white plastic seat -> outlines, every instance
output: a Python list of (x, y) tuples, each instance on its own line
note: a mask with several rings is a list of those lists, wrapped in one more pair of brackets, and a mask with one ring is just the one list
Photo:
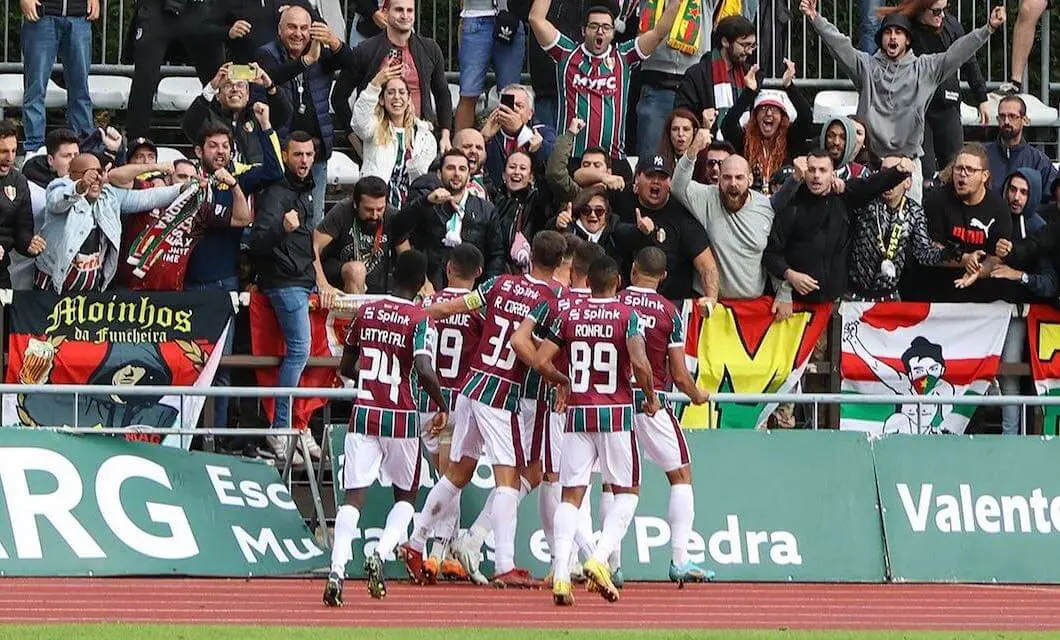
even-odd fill
[[(0, 74), (0, 108), (17, 107), (21, 108), (24, 103), (24, 85), (23, 76), (19, 74)], [(64, 107), (67, 102), (67, 92), (49, 79), (45, 96), (45, 108), (57, 108)]]
[(168, 147), (157, 147), (157, 159), (159, 163), (172, 162), (177, 160), (186, 159), (185, 155), (180, 151), (174, 148)]
[(89, 75), (88, 82), (90, 95), (94, 107), (108, 109), (127, 109), (131, 88), (131, 79), (123, 76), (101, 75)]
[(960, 103), (961, 121), (963, 126), (981, 126), (978, 108), (963, 102)]
[(821, 91), (815, 96), (813, 108), (813, 118), (815, 123), (823, 124), (836, 117), (854, 115), (857, 110), (859, 96), (857, 92), (851, 91)]
[(1031, 126), (1056, 126), (1060, 118), (1060, 114), (1056, 108), (1049, 107), (1038, 98), (1029, 94), (1021, 94), (1020, 96), (1026, 104), (1027, 108), (1027, 117)]
[(638, 163), (639, 159), (637, 156), (627, 156), (627, 160), (630, 166), (632, 171), (635, 175), (637, 163)]
[(202, 93), (202, 85), (196, 77), (165, 77), (159, 83), (154, 102), (154, 108), (163, 111), (186, 111), (191, 105), (195, 98)]
[(338, 151), (333, 151), (327, 163), (327, 183), (334, 185), (351, 185), (356, 183), (360, 177), (360, 168), (350, 157), (343, 153)]

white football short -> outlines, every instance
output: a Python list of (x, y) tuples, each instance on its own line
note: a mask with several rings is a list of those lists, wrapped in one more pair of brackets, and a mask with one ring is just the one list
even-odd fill
[(419, 438), (395, 438), (371, 436), (357, 433), (347, 433), (344, 444), (343, 489), (349, 490), (369, 487), (378, 480), (382, 484), (388, 483), (403, 490), (418, 489), (421, 459)]

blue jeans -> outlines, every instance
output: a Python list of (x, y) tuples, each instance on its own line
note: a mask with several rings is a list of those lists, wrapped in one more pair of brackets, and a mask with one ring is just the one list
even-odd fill
[(64, 66), (64, 75), (68, 97), (66, 114), (69, 127), (79, 134), (87, 134), (93, 130), (92, 104), (88, 86), (88, 78), (90, 70), (92, 27), (85, 17), (42, 16), (36, 23), (24, 21), (21, 30), (22, 51), (24, 66), (24, 92), (23, 121), (25, 133), (24, 147), (27, 152), (34, 151), (44, 145), (45, 129), (45, 96), (50, 75), (58, 54)]
[(860, 50), (873, 55), (877, 49), (875, 37), (879, 27), (880, 21), (876, 12), (881, 6), (881, 0), (859, 0), (859, 22), (856, 46)]
[[(199, 283), (185, 283), (185, 291), (239, 291), (239, 277), (232, 277), (221, 280)], [(214, 398), (214, 426), (221, 428), (227, 427), (229, 398), (219, 396)], [(224, 387), (229, 386), (231, 373), (227, 367), (218, 367), (213, 382), (214, 387)], [(227, 356), (232, 354), (235, 329), (235, 317), (229, 326), (222, 354)]]
[(673, 108), (676, 94), (672, 91), (646, 85), (642, 85), (640, 97), (636, 107), (637, 115), (637, 156), (642, 157), (650, 157), (658, 152), (660, 141), (669, 134), (664, 130), (666, 121)]
[[(279, 368), (278, 387), (298, 387), (302, 373), (308, 361), (310, 351), (311, 333), (308, 299), (310, 289), (303, 287), (289, 287), (285, 288), (265, 290), (284, 337), (286, 349)], [(275, 408), (272, 426), (276, 428), (286, 428), (290, 427), (289, 414), (289, 396), (275, 397)]]
[(313, 208), (310, 223), (311, 228), (314, 230), (323, 219), (327, 184), (327, 164), (325, 160), (324, 162), (318, 162), (313, 165), (311, 174), (314, 182), (314, 189), (312, 195), (312, 199)]
[[(1024, 362), (1024, 350), (1027, 345), (1027, 326), (1025, 322), (1016, 319), (1009, 322), (1002, 353), (1002, 363), (1017, 363)], [(1007, 435), (1020, 435), (1020, 417), (1023, 407), (1016, 405), (1002, 406), (1002, 434)], [(1020, 376), (1000, 376), (999, 383), (1002, 395), (1020, 395)]]
[(477, 97), (484, 92), (487, 68), (491, 62), (496, 76), (496, 84), (499, 90), (508, 85), (519, 82), (523, 60), (526, 54), (526, 26), (521, 21), (511, 44), (502, 44), (494, 41), (495, 17), (461, 18), (461, 38), (458, 53), (460, 69), (460, 96), (465, 97)]

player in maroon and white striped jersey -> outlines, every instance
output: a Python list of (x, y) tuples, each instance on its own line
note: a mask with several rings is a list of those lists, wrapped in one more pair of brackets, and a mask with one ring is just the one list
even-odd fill
[[(477, 352), (482, 331), (483, 318), (480, 313), (468, 311), (454, 315), (436, 322), (438, 340), (435, 360), (440, 384), (448, 405), (454, 412), (459, 394)], [(474, 245), (465, 243), (454, 248), (450, 253), (446, 269), (448, 287), (423, 299), (423, 307), (463, 297), (471, 292), (475, 282), (482, 274), (484, 263), (483, 255)], [(430, 555), (423, 563), (427, 581), (434, 582), (439, 574), (450, 579), (468, 579), (485, 582), (480, 574), (469, 576), (457, 560), (448, 557), (449, 543), (459, 530), (460, 506), (457, 500), (452, 504), (449, 516), (441, 520), (435, 530)], [(448, 467), (453, 428), (451, 420), (437, 436), (425, 431), (422, 435), (424, 445), (439, 476), (444, 475)], [(420, 424), (428, 422), (436, 410), (426, 393), (420, 393)]]
[[(618, 299), (637, 311), (644, 331), (647, 356), (653, 367), (653, 380), (657, 391), (668, 391), (671, 382), (695, 404), (704, 404), (708, 395), (696, 386), (685, 364), (684, 347), (685, 335), (682, 317), (674, 304), (658, 293), (657, 288), (666, 275), (667, 256), (659, 248), (647, 247), (637, 254), (631, 274), (631, 286), (618, 294)], [(694, 517), (694, 501), (689, 451), (680, 425), (667, 403), (653, 417), (639, 411), (639, 403), (634, 401), (635, 432), (645, 456), (665, 471), (671, 487), (668, 515), (671, 532), (672, 558), (669, 571), (670, 579), (680, 584), (687, 581), (701, 582), (713, 578), (714, 573), (691, 562), (687, 549), (692, 533)]]
[[(493, 464), (496, 486), (484, 509), (492, 520), (495, 537), (495, 582), (505, 586), (529, 587), (537, 584), (527, 570), (514, 567), (514, 549), (518, 504), (523, 496), (520, 471), (528, 466), (527, 456), (532, 435), (532, 425), (523, 425), (519, 415), (519, 399), (527, 368), (515, 355), (509, 340), (519, 325), (539, 303), (557, 295), (550, 282), (562, 259), (566, 244), (562, 236), (554, 231), (541, 231), (532, 242), (532, 271), (525, 275), (503, 275), (488, 281), (467, 296), (431, 306), (428, 311), (435, 320), (466, 311), (482, 309), (485, 315), (479, 349), (458, 403), (450, 458), (453, 464), (430, 492), (420, 522), (406, 548), (406, 563), (412, 576), (422, 576), (422, 554), (426, 540), (438, 520), (470, 480), (479, 458), (484, 452)], [(460, 551), (470, 547), (461, 538), (454, 542), (453, 550), (463, 565), (466, 559)]]
[[(614, 507), (603, 523), (600, 540), (584, 567), (594, 586), (607, 601), (615, 602), (619, 596), (606, 562), (611, 550), (624, 535), (636, 510), (639, 487), (639, 454), (633, 428), (633, 391), (630, 373), (645, 396), (644, 411), (652, 416), (659, 408), (659, 398), (655, 392), (637, 312), (614, 299), (620, 279), (618, 264), (610, 257), (601, 257), (588, 269), (592, 296), (582, 304), (568, 309), (551, 323), (547, 340), (536, 350), (534, 365), (546, 379), (559, 387), (559, 408), (566, 407), (567, 415), (560, 465), (563, 501), (557, 509), (554, 522), (553, 597), (557, 605), (573, 605), (570, 581), (570, 555), (578, 523), (578, 508), (587, 489), (593, 464), (599, 461), (604, 481), (612, 484), (616, 494)], [(555, 369), (551, 360), (561, 349), (567, 354), (570, 378)]]
[(428, 428), (437, 432), (447, 423), (449, 408), (439, 386), (434, 367), (435, 330), (426, 310), (412, 302), (426, 281), (427, 259), (421, 252), (410, 250), (401, 254), (396, 261), (394, 295), (369, 303), (359, 309), (350, 326), (340, 367), (342, 375), (358, 381), (358, 390), (344, 447), (343, 482), (346, 503), (337, 511), (331, 566), (323, 599), (328, 606), (341, 606), (345, 568), (352, 556), (352, 544), (368, 488), (382, 477), (389, 480), (394, 487), (395, 502), (374, 553), (364, 560), (370, 596), (380, 599), (386, 595), (383, 562), (405, 534), (412, 519), (419, 482), (420, 457), (416, 395), (417, 385), (428, 393), (438, 409)]

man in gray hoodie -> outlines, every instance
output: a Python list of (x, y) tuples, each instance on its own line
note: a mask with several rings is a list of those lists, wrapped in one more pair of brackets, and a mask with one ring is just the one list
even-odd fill
[(939, 85), (973, 55), (1005, 21), (1004, 7), (994, 7), (987, 24), (960, 38), (944, 53), (918, 56), (910, 50), (911, 23), (908, 18), (898, 13), (890, 14), (884, 19), (876, 36), (879, 51), (871, 55), (857, 50), (849, 38), (816, 11), (817, 0), (801, 0), (800, 8), (833, 56), (839, 66), (843, 68), (860, 93), (857, 114), (867, 121), (873, 150), (882, 156), (906, 156), (915, 158), (913, 181), (908, 197), (918, 202), (922, 201), (923, 179), (920, 158), (923, 154), (925, 111)]

